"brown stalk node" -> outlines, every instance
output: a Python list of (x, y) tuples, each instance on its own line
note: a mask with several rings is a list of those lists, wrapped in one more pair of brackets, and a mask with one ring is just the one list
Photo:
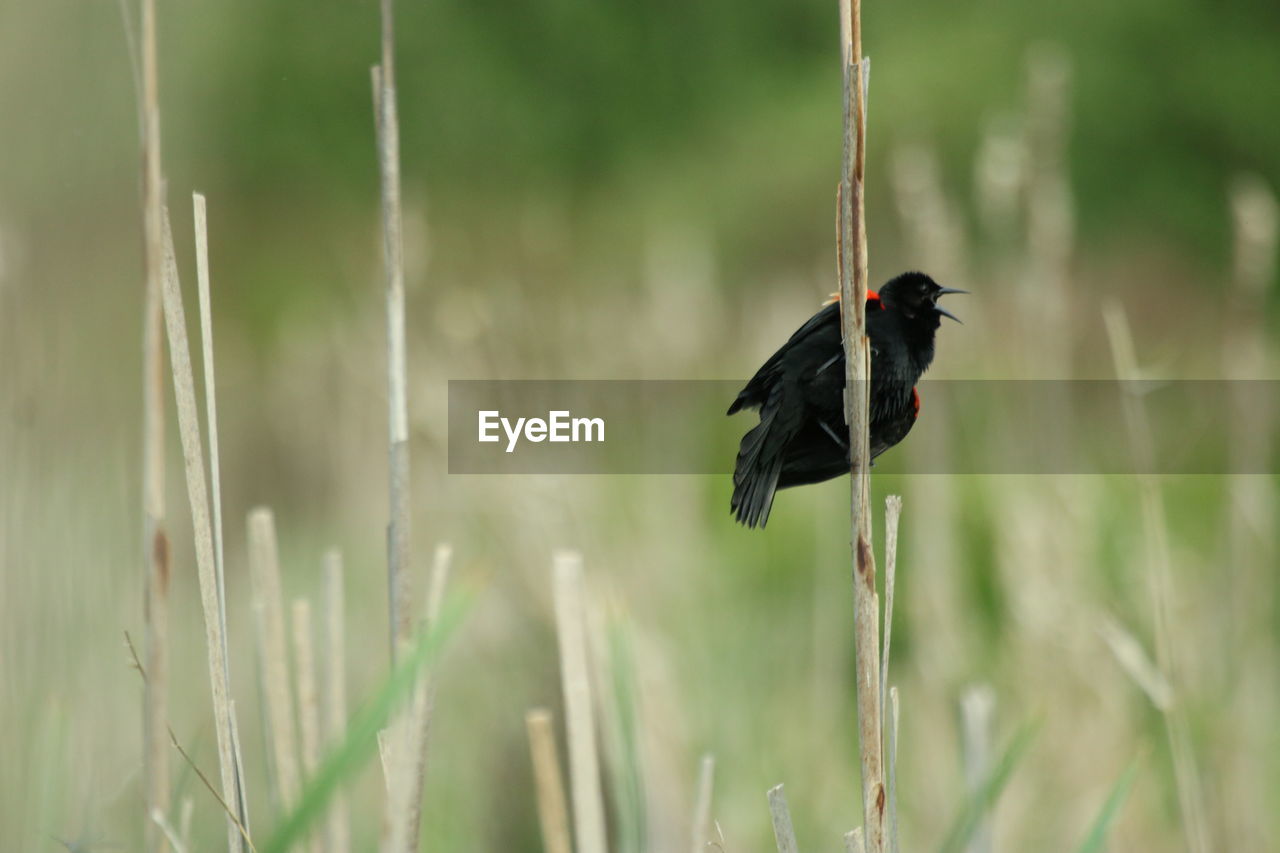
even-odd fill
[(860, 535), (857, 544), (857, 572), (873, 593), (875, 588), (875, 564), (870, 545), (866, 538)]
[(159, 588), (157, 591), (161, 594), (166, 594), (169, 586), (170, 574), (170, 551), (168, 538), (163, 530), (157, 530), (154, 535), (152, 544), (153, 552), (153, 558), (156, 568), (155, 577)]

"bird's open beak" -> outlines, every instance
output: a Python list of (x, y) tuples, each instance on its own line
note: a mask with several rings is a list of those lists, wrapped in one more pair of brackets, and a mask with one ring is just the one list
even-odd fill
[[(939, 297), (950, 294), (966, 294), (969, 292), (961, 289), (942, 287), (935, 293), (935, 300)], [(963, 324), (961, 320), (953, 314), (935, 303), (934, 310), (939, 314), (959, 323)]]

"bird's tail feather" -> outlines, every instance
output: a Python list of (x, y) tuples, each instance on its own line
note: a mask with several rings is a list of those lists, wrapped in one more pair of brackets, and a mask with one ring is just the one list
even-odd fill
[(781, 472), (783, 459), (780, 450), (770, 439), (770, 429), (772, 418), (767, 418), (745, 434), (741, 442), (736, 462), (731, 508), (738, 522), (750, 528), (765, 526), (769, 515)]

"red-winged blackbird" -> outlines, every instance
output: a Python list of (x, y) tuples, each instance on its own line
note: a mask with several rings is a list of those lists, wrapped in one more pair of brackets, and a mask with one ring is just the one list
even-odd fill
[[(776, 489), (825, 481), (849, 472), (851, 465), (843, 399), (846, 378), (838, 297), (809, 319), (759, 370), (728, 408), (729, 416), (744, 408), (759, 408), (761, 422), (743, 436), (737, 456), (731, 509), (739, 522), (751, 527), (766, 525)], [(872, 460), (907, 436), (918, 416), (920, 403), (915, 384), (934, 358), (934, 337), (943, 316), (959, 320), (936, 303), (941, 295), (966, 292), (940, 286), (924, 273), (907, 272), (887, 282), (878, 293), (868, 292), (866, 324), (871, 351), (870, 450)]]

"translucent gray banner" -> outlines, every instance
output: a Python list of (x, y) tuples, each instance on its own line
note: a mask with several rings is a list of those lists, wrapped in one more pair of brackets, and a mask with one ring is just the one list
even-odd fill
[[(921, 415), (910, 435), (876, 462), (876, 472), (917, 474), (1272, 474), (1280, 387), (1277, 381), (947, 380), (920, 383)], [(450, 474), (726, 474), (733, 469), (738, 440), (759, 420), (753, 411), (726, 417), (724, 413), (744, 382), (732, 380), (450, 380), (448, 460)]]

